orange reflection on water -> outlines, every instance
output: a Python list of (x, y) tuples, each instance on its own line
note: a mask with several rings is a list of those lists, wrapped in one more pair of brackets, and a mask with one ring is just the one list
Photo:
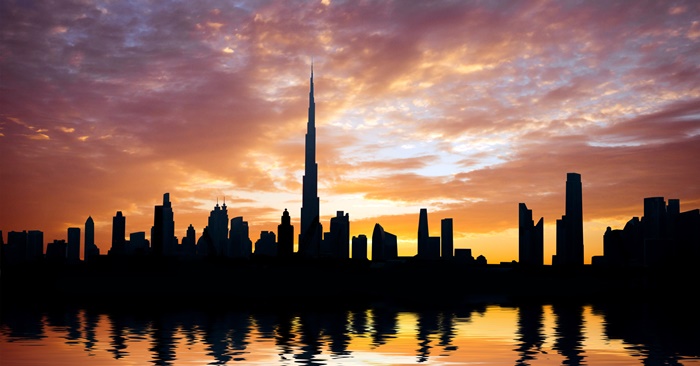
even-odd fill
[(0, 326), (0, 358), (2, 365), (65, 365), (88, 364), (113, 365), (200, 365), (242, 362), (246, 364), (372, 364), (401, 365), (418, 364), (553, 365), (569, 364), (610, 365), (644, 364), (646, 358), (657, 357), (682, 359), (684, 365), (700, 364), (699, 358), (660, 354), (649, 356), (643, 348), (607, 336), (605, 314), (588, 305), (554, 305), (522, 304), (518, 306), (489, 305), (457, 310), (401, 310), (389, 308), (295, 312), (217, 311), (128, 312), (116, 311), (103, 312), (89, 309), (67, 309), (47, 311), (5, 311)]

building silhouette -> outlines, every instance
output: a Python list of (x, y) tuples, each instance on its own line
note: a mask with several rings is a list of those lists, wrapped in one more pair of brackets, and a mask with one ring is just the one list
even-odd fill
[(541, 218), (535, 226), (532, 216), (532, 210), (528, 209), (525, 203), (519, 203), (519, 263), (531, 266), (540, 266), (544, 264), (544, 243), (543, 218)]
[(292, 256), (294, 252), (294, 228), (291, 224), (291, 218), (286, 208), (285, 209), (281, 217), (281, 222), (278, 226), (277, 241), (278, 239), (277, 254), (278, 256), (284, 258), (288, 258)]
[(81, 233), (81, 229), (78, 227), (70, 227), (67, 231), (67, 237), (66, 256), (67, 262), (72, 263), (76, 263), (80, 261), (80, 251)]
[(186, 232), (185, 238), (183, 237), (181, 246), (180, 251), (180, 256), (187, 258), (191, 258), (196, 256), (196, 232), (192, 224), (190, 224)]
[(302, 204), (300, 222), (299, 246), (298, 251), (302, 256), (311, 257), (318, 257), (321, 243), (323, 230), (320, 221), (320, 204), (317, 190), (318, 186), (318, 166), (316, 162), (316, 145), (315, 108), (314, 95), (313, 72), (313, 63), (311, 69), (309, 100), (307, 131), (305, 139), (305, 173), (303, 177), (303, 181)]
[(445, 218), (441, 220), (441, 257), (445, 259), (449, 259), (453, 258), (454, 254), (453, 233), (453, 218)]
[(472, 254), (472, 250), (469, 248), (456, 248), (454, 256), (455, 260), (466, 263), (470, 264), (474, 262), (475, 260)]
[(367, 260), (367, 238), (365, 234), (360, 234), (360, 235), (352, 237), (352, 259), (357, 260)]
[(327, 241), (331, 258), (344, 259), (348, 259), (350, 256), (350, 229), (349, 214), (342, 211), (337, 211), (336, 216), (330, 219), (330, 230)]
[(229, 230), (228, 227), (229, 222), (227, 208), (225, 202), (224, 202), (221, 208), (217, 202), (208, 219), (208, 225), (207, 227), (213, 244), (214, 252), (208, 254), (210, 255), (219, 256), (225, 256), (229, 250), (228, 239)]
[(649, 197), (644, 199), (644, 214), (642, 218), (634, 217), (627, 222), (623, 229), (612, 229), (608, 227), (603, 237), (603, 257), (593, 257), (593, 264), (602, 264), (610, 266), (623, 267), (683, 265), (690, 265), (695, 263), (700, 256), (700, 209), (680, 212), (680, 200), (670, 198), (667, 204), (663, 197)]
[(96, 246), (94, 238), (95, 236), (94, 221), (90, 215), (86, 220), (84, 228), (84, 245), (83, 260), (88, 261), (92, 258), (99, 256), (100, 252), (98, 247)]
[(583, 224), (582, 201), (582, 192), (581, 175), (577, 173), (567, 173), (565, 215), (556, 221), (556, 253), (552, 260), (553, 265), (570, 266), (580, 266), (584, 264)]
[(65, 263), (66, 259), (66, 251), (67, 245), (66, 240), (60, 239), (55, 239), (53, 242), (48, 244), (46, 250), (46, 254), (45, 256), (47, 261), (55, 263)]
[(208, 257), (210, 254), (215, 252), (213, 241), (209, 233), (208, 227), (205, 227), (202, 232), (202, 234), (197, 241), (196, 246), (196, 257)]
[(420, 208), (417, 238), (417, 252), (416, 257), (422, 259), (429, 259), (434, 260), (440, 258), (441, 246), (441, 238), (438, 236), (432, 238), (429, 234), (427, 210), (426, 208)]
[(43, 258), (44, 238), (43, 232), (38, 230), (29, 230), (27, 232), (26, 241), (27, 239), (26, 247), (25, 260), (32, 262), (39, 260)]
[(121, 256), (126, 255), (126, 231), (125, 218), (121, 211), (117, 211), (115, 216), (113, 217), (112, 234), (112, 245), (109, 251), (109, 255), (114, 255)]
[(131, 255), (140, 256), (148, 254), (150, 251), (149, 242), (146, 238), (146, 234), (143, 230), (139, 232), (134, 232), (129, 234), (129, 240), (126, 249), (126, 254)]
[(151, 239), (152, 253), (156, 256), (171, 256), (175, 254), (174, 220), (173, 210), (169, 198), (169, 193), (165, 193), (163, 196), (163, 204), (155, 206), (154, 213), (154, 224), (151, 231)]
[(255, 243), (255, 247), (254, 254), (257, 256), (261, 256), (272, 257), (277, 256), (277, 249), (276, 236), (274, 232), (270, 231), (261, 231), (259, 239)]
[(376, 223), (373, 231), (372, 240), (372, 261), (384, 261), (398, 258), (397, 238), (396, 235), (386, 232), (380, 224)]
[(9, 231), (7, 235), (8, 239), (6, 244), (2, 244), (2, 259), (4, 263), (14, 263), (33, 262), (38, 261), (44, 258), (43, 232), (38, 230)]
[(417, 239), (417, 258), (429, 258), (429, 234), (427, 212), (427, 208), (420, 208), (418, 228)]
[(231, 257), (236, 258), (242, 258), (249, 259), (252, 253), (252, 242), (249, 236), (249, 229), (248, 222), (244, 221), (242, 217), (234, 217), (231, 221), (229, 238), (231, 249)]

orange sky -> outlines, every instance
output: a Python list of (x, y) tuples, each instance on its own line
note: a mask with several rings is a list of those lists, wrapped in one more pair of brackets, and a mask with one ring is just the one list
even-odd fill
[(212, 206), (226, 198), (230, 218), (241, 215), (249, 223), (253, 242), (262, 230), (275, 230), (285, 207), (289, 210), (298, 235), (310, 59), (314, 57), (320, 199), (324, 228), (338, 209), (350, 213), (351, 235), (370, 234), (376, 221), (400, 238), (400, 255), (414, 255), (419, 208), (428, 207), (431, 235), (439, 235), (440, 218), (454, 218), (455, 245), (485, 256), (490, 263), (517, 260), (518, 202), (526, 203), (536, 219), (545, 219), (545, 264), (554, 252), (555, 220), (563, 215), (566, 172), (582, 174), (586, 264), (602, 251), (602, 235), (607, 225), (620, 229), (629, 218), (642, 215), (644, 197), (680, 198), (682, 211), (700, 208), (700, 3), (694, 1), (578, 2), (563, 1), (435, 2), (169, 2), (134, 5), (122, 2), (28, 3), (10, 0), (0, 3), (0, 229), (5, 239), (8, 231), (43, 230), (45, 242), (66, 238), (68, 226), (82, 226), (89, 215), (96, 221), (96, 241), (104, 254), (110, 247), (112, 218), (118, 210), (126, 216), (127, 232), (150, 231), (154, 207), (170, 192), (175, 214), (176, 235), (181, 238), (191, 223), (200, 236)]

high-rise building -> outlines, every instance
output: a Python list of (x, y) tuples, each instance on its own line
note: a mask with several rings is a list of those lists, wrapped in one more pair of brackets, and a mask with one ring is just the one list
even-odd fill
[(614, 230), (608, 227), (603, 237), (604, 243), (604, 255), (600, 263), (610, 266), (636, 267), (641, 266), (693, 266), (700, 257), (700, 210), (696, 209), (684, 212), (680, 211), (680, 199), (669, 199), (667, 205), (662, 197), (646, 197), (644, 201), (644, 215), (641, 219), (634, 217), (626, 223), (623, 229)]
[(337, 211), (337, 216), (330, 219), (330, 240), (331, 256), (340, 259), (348, 259), (350, 255), (350, 231), (349, 214), (345, 213), (342, 211)]
[(303, 177), (303, 182), (302, 203), (300, 223), (301, 228), (299, 236), (299, 246), (298, 250), (301, 255), (308, 257), (317, 257), (319, 254), (322, 236), (322, 226), (320, 222), (320, 204), (317, 190), (318, 186), (318, 166), (316, 162), (316, 145), (315, 110), (313, 75), (313, 63), (311, 69), (309, 100), (307, 131), (305, 139), (305, 173)]
[(367, 238), (365, 234), (360, 234), (360, 235), (352, 237), (352, 260), (367, 260)]
[(208, 230), (216, 253), (209, 253), (209, 255), (222, 256), (226, 255), (225, 251), (229, 247), (228, 242), (228, 226), (229, 222), (226, 204), (224, 203), (220, 208), (218, 201), (214, 209), (210, 213), (208, 220)]
[(380, 261), (385, 260), (384, 249), (384, 241), (385, 233), (382, 226), (377, 222), (373, 230), (372, 239), (372, 261)]
[(121, 211), (117, 211), (115, 216), (113, 217), (112, 234), (112, 245), (109, 254), (114, 255), (121, 256), (126, 255), (126, 231), (125, 218)]
[(441, 220), (441, 257), (447, 259), (451, 259), (454, 255), (453, 232), (453, 218), (445, 218)]
[(231, 249), (231, 256), (235, 258), (250, 258), (252, 251), (252, 242), (250, 239), (248, 222), (244, 221), (242, 217), (234, 217), (231, 221), (229, 238)]
[(395, 259), (398, 257), (397, 236), (384, 230), (382, 226), (378, 223), (376, 223), (372, 235), (372, 261), (381, 261)]
[[(26, 260), (27, 256), (27, 248), (28, 234), (26, 230), (20, 231), (12, 231), (8, 232), (8, 238), (6, 246), (3, 254), (4, 258), (7, 262), (12, 263), (22, 262)], [(48, 252), (48, 245), (47, 250)]]
[(566, 190), (566, 198), (565, 215), (559, 220), (557, 220), (557, 233), (556, 254), (552, 261), (554, 265), (576, 266), (583, 265), (584, 261), (583, 226), (582, 199), (582, 190), (581, 175), (577, 173), (567, 173)]
[(85, 222), (84, 235), (84, 243), (83, 260), (87, 261), (91, 258), (99, 255), (99, 248), (95, 244), (94, 237), (95, 239), (95, 234), (94, 221), (90, 215)]
[(194, 257), (196, 254), (196, 233), (194, 228), (192, 224), (190, 224), (187, 230), (186, 235), (182, 240), (182, 245), (181, 256), (188, 258)]
[(172, 208), (168, 193), (163, 194), (163, 204), (155, 206), (154, 213), (154, 224), (151, 233), (151, 244), (153, 254), (157, 256), (170, 256), (174, 254), (176, 245), (174, 233), (174, 217)]
[(294, 237), (294, 228), (291, 224), (291, 220), (290, 215), (286, 208), (285, 209), (281, 218), (281, 222), (278, 226), (278, 241), (277, 252), (279, 257), (283, 257), (287, 258), (292, 256), (294, 251), (293, 245)]
[(419, 218), (417, 240), (417, 257), (422, 258), (429, 258), (429, 234), (427, 212), (427, 208), (421, 208)]
[(80, 243), (81, 239), (80, 234), (81, 229), (78, 227), (68, 227), (67, 237), (68, 239), (66, 247), (66, 258), (68, 263), (76, 263), (80, 261)]
[(544, 263), (544, 252), (543, 229), (543, 218), (541, 218), (535, 226), (532, 216), (532, 210), (528, 209), (525, 203), (519, 203), (519, 263), (531, 266), (542, 266)]
[[(44, 248), (43, 232), (38, 230), (29, 230), (27, 233), (27, 248), (26, 256), (27, 260), (32, 261), (40, 260), (43, 256), (44, 252), (43, 246)], [(79, 238), (78, 240), (78, 246), (79, 244)]]

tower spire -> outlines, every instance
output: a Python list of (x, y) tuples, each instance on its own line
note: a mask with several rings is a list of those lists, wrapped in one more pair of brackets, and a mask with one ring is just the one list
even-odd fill
[(299, 252), (304, 255), (314, 257), (318, 255), (322, 234), (322, 227), (319, 221), (319, 200), (317, 187), (318, 183), (318, 166), (316, 162), (316, 139), (315, 116), (314, 86), (313, 81), (313, 59), (312, 57), (310, 68), (310, 82), (309, 101), (307, 131), (305, 138), (305, 173), (303, 177), (302, 189), (301, 228), (299, 236)]

